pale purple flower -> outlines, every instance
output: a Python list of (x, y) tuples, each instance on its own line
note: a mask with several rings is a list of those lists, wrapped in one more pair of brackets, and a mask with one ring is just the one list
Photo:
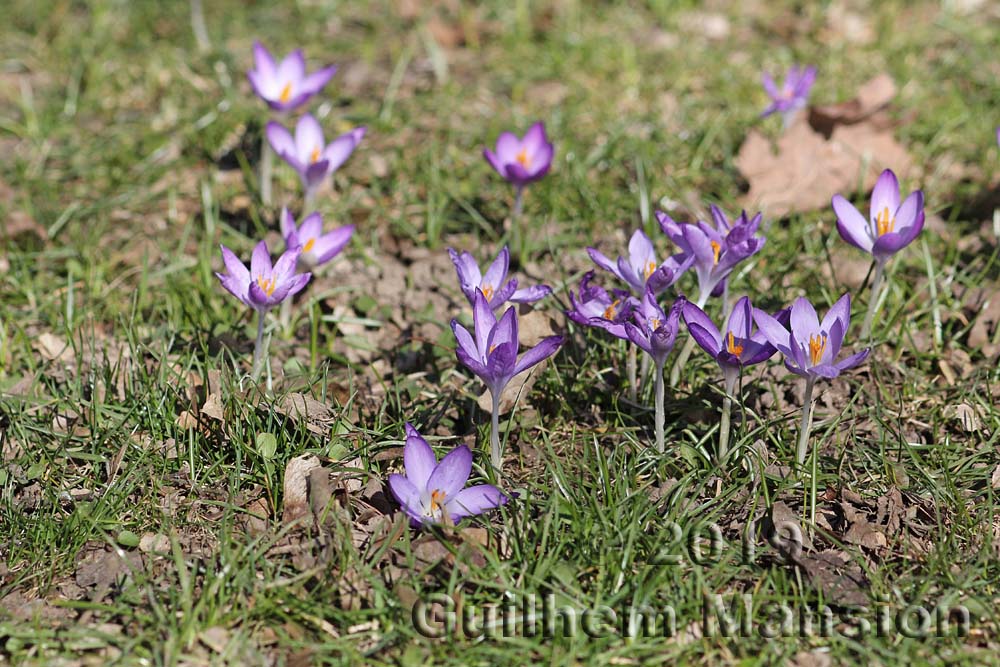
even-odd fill
[(756, 235), (762, 219), (759, 213), (752, 218), (748, 218), (745, 211), (731, 224), (722, 212), (713, 206), (712, 212), (716, 228), (700, 220), (695, 223), (677, 223), (665, 212), (655, 211), (661, 230), (681, 249), (681, 258), (691, 258), (693, 268), (698, 278), (699, 288), (698, 307), (703, 308), (709, 297), (721, 293), (731, 272), (739, 263), (760, 251), (765, 242), (765, 238)]
[(485, 484), (464, 488), (470, 476), (472, 467), (472, 454), (469, 448), (463, 445), (451, 451), (438, 462), (434, 453), (426, 441), (408, 422), (405, 427), (404, 465), (405, 475), (391, 474), (388, 481), (391, 492), (414, 524), (438, 524), (453, 525), (463, 518), (479, 514), (507, 503), (509, 498), (492, 485)]
[(765, 117), (777, 112), (782, 114), (785, 126), (789, 126), (796, 113), (805, 107), (812, 87), (815, 81), (817, 71), (814, 66), (804, 67), (792, 66), (789, 70), (784, 82), (780, 89), (776, 85), (774, 80), (766, 71), (762, 76), (762, 82), (766, 92), (771, 99), (771, 104), (762, 112), (761, 117)]
[(624, 326), (629, 339), (641, 349), (650, 355), (657, 367), (661, 368), (674, 346), (678, 332), (681, 309), (686, 301), (683, 297), (677, 299), (668, 313), (664, 313), (657, 301), (652, 289), (648, 287), (644, 296), (632, 314), (635, 323), (626, 322)]
[(625, 329), (625, 324), (631, 316), (632, 311), (638, 306), (638, 300), (623, 290), (612, 290), (610, 294), (603, 287), (590, 285), (590, 281), (594, 278), (595, 273), (592, 269), (584, 275), (579, 285), (579, 298), (570, 289), (569, 296), (572, 309), (565, 312), (571, 320), (581, 325), (602, 328), (618, 338), (629, 340)]
[[(726, 333), (722, 334), (718, 328), (701, 308), (690, 302), (685, 302), (682, 309), (682, 314), (691, 336), (720, 366), (726, 372), (737, 371), (743, 367), (760, 363), (768, 359), (775, 353), (776, 349), (760, 331), (754, 331), (753, 310), (749, 298), (745, 296), (737, 301), (730, 315), (726, 328)], [(787, 323), (789, 310), (785, 309), (775, 316), (778, 321)]]
[(301, 254), (299, 260), (304, 266), (313, 267), (324, 264), (332, 259), (344, 249), (351, 239), (354, 229), (353, 224), (337, 228), (325, 234), (323, 232), (323, 220), (319, 213), (315, 212), (305, 217), (300, 226), (296, 226), (296, 221), (287, 208), (283, 208), (280, 216), (281, 234), (285, 239), (287, 248), (301, 247)]
[(271, 121), (266, 125), (266, 132), (269, 143), (276, 153), (298, 172), (307, 194), (315, 191), (325, 178), (341, 166), (353, 152), (364, 136), (366, 131), (365, 127), (356, 128), (340, 136), (326, 145), (322, 129), (318, 121), (311, 114), (305, 114), (297, 122), (294, 135), (277, 122)]
[(283, 59), (280, 63), (276, 63), (270, 52), (259, 42), (255, 42), (253, 48), (255, 68), (247, 72), (248, 79), (257, 95), (276, 111), (287, 111), (297, 108), (322, 89), (336, 72), (336, 66), (329, 66), (307, 75), (304, 56), (301, 49), (297, 49)]
[(499, 399), (500, 395), (511, 379), (554, 354), (563, 341), (563, 336), (553, 336), (545, 338), (536, 346), (526, 352), (518, 359), (519, 344), (517, 314), (513, 307), (508, 308), (498, 321), (482, 292), (476, 289), (473, 306), (474, 336), (456, 320), (452, 320), (451, 325), (458, 344), (456, 351), (458, 360), (480, 378), (486, 385), (495, 399)]
[(594, 248), (588, 246), (587, 251), (593, 262), (601, 268), (611, 273), (628, 285), (635, 296), (642, 298), (649, 286), (657, 295), (675, 283), (680, 276), (692, 265), (693, 257), (689, 255), (670, 256), (660, 264), (657, 259), (654, 246), (648, 236), (641, 229), (635, 231), (631, 237), (628, 245), (629, 255), (627, 259), (621, 256), (614, 262)]
[(509, 265), (509, 250), (505, 245), (485, 273), (481, 272), (479, 266), (471, 254), (463, 251), (459, 253), (449, 247), (448, 252), (456, 270), (461, 290), (473, 306), (477, 289), (481, 291), (487, 300), (491, 309), (496, 310), (508, 301), (514, 303), (533, 303), (552, 293), (551, 287), (544, 285), (539, 285), (518, 289), (516, 279), (507, 280)]
[(302, 249), (298, 247), (291, 248), (281, 255), (277, 262), (273, 265), (265, 241), (260, 241), (253, 251), (249, 270), (227, 247), (220, 246), (226, 273), (215, 273), (224, 288), (248, 306), (262, 313), (272, 308), (302, 290), (311, 278), (311, 273), (295, 274), (296, 264)]
[(870, 254), (879, 262), (883, 262), (914, 240), (922, 229), (925, 221), (923, 192), (919, 190), (912, 192), (901, 203), (899, 183), (894, 173), (887, 169), (880, 176), (872, 192), (868, 220), (839, 193), (832, 198), (832, 205), (837, 217), (837, 228), (842, 238), (852, 245)]
[(868, 348), (837, 361), (850, 321), (850, 294), (844, 294), (829, 310), (821, 322), (811, 303), (804, 297), (797, 298), (791, 307), (788, 327), (782, 325), (778, 320), (762, 310), (754, 308), (753, 317), (763, 335), (784, 356), (786, 368), (793, 373), (812, 379), (819, 377), (832, 378), (864, 361), (871, 352)]
[(543, 177), (550, 169), (554, 153), (554, 146), (547, 140), (544, 123), (538, 122), (531, 126), (522, 139), (510, 132), (502, 132), (497, 140), (495, 153), (486, 147), (483, 152), (485, 158), (498, 173), (516, 187), (520, 188)]

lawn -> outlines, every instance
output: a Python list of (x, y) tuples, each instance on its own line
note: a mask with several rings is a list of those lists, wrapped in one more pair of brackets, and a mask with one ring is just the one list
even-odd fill
[[(204, 2), (144, 0), (7, 0), (0, 44), (0, 665), (795, 665), (1000, 664), (1000, 407), (996, 397), (1000, 352), (1000, 8), (990, 2), (750, 2), (523, 0)], [(725, 393), (718, 364), (697, 346), (665, 392), (665, 452), (654, 448), (654, 374), (644, 362), (631, 384), (626, 341), (566, 318), (595, 248), (614, 259), (635, 230), (645, 230), (661, 259), (679, 250), (658, 225), (657, 210), (680, 222), (711, 220), (708, 207), (762, 214), (763, 247), (732, 271), (728, 292), (772, 313), (806, 296), (822, 315), (846, 292), (854, 303), (843, 355), (872, 347), (866, 360), (835, 378), (816, 381), (809, 461), (795, 466), (806, 380), (787, 372), (780, 353), (742, 373), (726, 461), (715, 456)], [(364, 125), (366, 133), (351, 156), (315, 193), (326, 228), (355, 225), (349, 246), (314, 274), (285, 317), (277, 307), (266, 316), (267, 363), (259, 378), (251, 371), (258, 317), (220, 285), (220, 243), (245, 262), (260, 239), (279, 255), (281, 206), (304, 214), (299, 175), (276, 158), (271, 203), (264, 203), (259, 167), (269, 119), (291, 126), (305, 110), (315, 115), (329, 138)], [(474, 323), (447, 249), (468, 250), (483, 267), (507, 244), (519, 287), (547, 283), (553, 294), (518, 309), (522, 351), (549, 335), (565, 336), (559, 351), (510, 385), (501, 402), (502, 468), (490, 466), (491, 405), (483, 383), (458, 360), (451, 322)], [(412, 526), (387, 482), (402, 466), (407, 422), (424, 436), (439, 459), (464, 444), (474, 453), (471, 483), (492, 483), (510, 499), (503, 507), (447, 525)], [(905, 193), (922, 189), (926, 222), (920, 235), (888, 262), (870, 341), (859, 333), (871, 300), (872, 258), (842, 239), (829, 196), (837, 191), (866, 213), (875, 177), (883, 166), (896, 170)], [(279, 57), (302, 47), (310, 71), (335, 63), (337, 74), (300, 111), (271, 112), (248, 83), (256, 39)], [(520, 135), (540, 120), (556, 150), (549, 173), (525, 188), (521, 214), (512, 215), (516, 191), (482, 157), (504, 130)], [(761, 72), (782, 76), (793, 63), (817, 66), (810, 105), (789, 128), (770, 115)], [(693, 269), (660, 296), (665, 311), (676, 295), (699, 296)], [(690, 337), (682, 322), (667, 374)], [(593, 282), (626, 289), (599, 268)], [(848, 133), (857, 159), (840, 161)], [(704, 307), (719, 322), (722, 298)]]

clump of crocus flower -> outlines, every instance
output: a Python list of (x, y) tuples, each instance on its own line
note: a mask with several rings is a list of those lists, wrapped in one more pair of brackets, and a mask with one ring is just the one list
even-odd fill
[(258, 312), (258, 325), (251, 376), (256, 380), (260, 375), (265, 357), (264, 342), (265, 313), (303, 289), (311, 277), (311, 273), (294, 273), (301, 251), (301, 246), (287, 249), (273, 265), (265, 241), (260, 241), (253, 251), (249, 270), (225, 245), (220, 247), (226, 273), (215, 273), (223, 287), (246, 305)]
[[(307, 75), (304, 55), (301, 49), (296, 50), (277, 63), (269, 51), (259, 42), (255, 42), (253, 48), (255, 67), (247, 72), (248, 79), (254, 91), (270, 108), (279, 113), (285, 113), (300, 107), (323, 88), (336, 72), (336, 66), (329, 66)], [(268, 206), (271, 201), (271, 174), (273, 163), (273, 154), (266, 136), (262, 139), (261, 162), (261, 193), (263, 202)]]
[(323, 221), (320, 212), (313, 212), (303, 219), (301, 225), (297, 226), (294, 217), (287, 209), (283, 207), (280, 218), (280, 229), (288, 248), (301, 247), (299, 264), (310, 269), (328, 262), (342, 252), (353, 235), (354, 225), (345, 225), (323, 234)]
[(563, 341), (563, 336), (549, 336), (518, 358), (519, 344), (518, 322), (515, 308), (509, 307), (498, 321), (484, 294), (477, 288), (473, 303), (474, 336), (456, 320), (452, 320), (451, 326), (457, 341), (456, 353), (458, 360), (482, 380), (491, 394), (492, 403), (491, 444), (491, 460), (493, 467), (499, 470), (502, 463), (502, 454), (499, 438), (499, 402), (502, 392), (512, 379), (555, 353)]
[(876, 263), (868, 309), (861, 333), (862, 338), (868, 338), (884, 276), (884, 269), (889, 259), (915, 239), (922, 229), (925, 221), (923, 193), (919, 190), (912, 192), (901, 202), (899, 183), (894, 173), (887, 169), (879, 177), (872, 192), (868, 220), (839, 193), (832, 198), (832, 205), (837, 217), (837, 229), (845, 241), (871, 255)]
[(272, 121), (267, 124), (266, 131), (267, 137), (273, 150), (299, 174), (304, 190), (305, 210), (311, 210), (316, 194), (323, 181), (346, 161), (365, 135), (366, 127), (358, 127), (336, 138), (327, 145), (319, 122), (311, 114), (305, 114), (297, 122), (294, 135), (279, 123)]
[[(754, 331), (753, 308), (749, 298), (745, 296), (737, 301), (730, 315), (723, 334), (703, 310), (693, 303), (685, 302), (682, 308), (682, 314), (692, 339), (716, 361), (723, 373), (725, 393), (724, 397), (718, 451), (718, 461), (724, 461), (728, 454), (732, 400), (735, 395), (737, 382), (744, 368), (768, 360), (777, 350), (760, 331)], [(774, 315), (779, 323), (787, 325), (789, 314), (787, 308)]]
[(661, 263), (657, 260), (655, 249), (649, 237), (640, 229), (634, 232), (630, 239), (628, 247), (629, 254), (628, 259), (620, 255), (615, 263), (593, 247), (588, 247), (587, 251), (593, 262), (599, 267), (609, 272), (628, 285), (636, 297), (642, 298), (648, 287), (657, 295), (673, 285), (677, 280), (693, 263), (693, 256), (683, 255), (669, 257)]
[(610, 293), (602, 287), (589, 284), (596, 273), (592, 270), (584, 275), (579, 285), (579, 297), (570, 289), (569, 296), (572, 309), (565, 312), (572, 321), (582, 325), (602, 328), (618, 338), (628, 341), (628, 336), (625, 330), (625, 323), (639, 303), (637, 299), (624, 290), (612, 290)]
[(765, 117), (775, 113), (780, 113), (783, 118), (783, 123), (785, 128), (789, 127), (798, 113), (805, 107), (818, 70), (813, 66), (803, 67), (793, 66), (789, 69), (782, 87), (778, 88), (773, 78), (766, 72), (762, 74), (762, 81), (764, 89), (771, 100), (770, 105), (762, 112), (761, 117)]
[(654, 369), (655, 425), (655, 444), (657, 452), (664, 453), (664, 393), (663, 368), (667, 357), (673, 348), (676, 340), (679, 318), (685, 299), (679, 298), (670, 309), (669, 313), (665, 313), (659, 305), (651, 287), (647, 287), (644, 297), (632, 312), (634, 322), (625, 322), (624, 327), (629, 340), (649, 355), (653, 363)]
[(474, 305), (476, 290), (482, 291), (491, 309), (496, 310), (506, 303), (533, 303), (552, 293), (551, 287), (543, 284), (519, 289), (517, 279), (507, 280), (510, 258), (509, 249), (505, 246), (488, 268), (485, 273), (481, 273), (479, 266), (472, 255), (466, 251), (459, 253), (449, 247), (448, 252), (456, 271), (461, 289), (471, 305)]
[(547, 140), (544, 123), (538, 122), (530, 127), (522, 139), (510, 132), (502, 132), (497, 139), (495, 151), (485, 148), (483, 152), (485, 158), (498, 173), (515, 187), (516, 192), (512, 218), (516, 219), (520, 215), (523, 199), (523, 190), (529, 184), (542, 178), (550, 169), (554, 153), (554, 145)]
[(472, 463), (472, 453), (466, 445), (458, 446), (438, 462), (434, 453), (426, 441), (409, 422), (405, 426), (404, 465), (405, 475), (391, 474), (388, 481), (392, 493), (414, 525), (436, 524), (453, 525), (463, 518), (479, 514), (507, 503), (509, 498), (492, 485), (485, 484), (464, 488), (471, 473)]
[[(761, 213), (749, 218), (745, 211), (731, 223), (721, 210), (712, 205), (713, 226), (699, 220), (695, 223), (677, 223), (665, 212), (657, 211), (656, 215), (662, 231), (681, 249), (682, 256), (693, 259), (692, 269), (698, 277), (698, 296), (695, 304), (702, 310), (711, 296), (723, 295), (723, 314), (727, 311), (728, 278), (737, 265), (760, 251), (765, 242), (764, 237), (757, 235), (762, 218)], [(674, 387), (679, 379), (681, 368), (686, 364), (694, 345), (693, 339), (688, 339), (671, 371), (670, 382)]]
[(829, 310), (821, 322), (813, 305), (804, 297), (797, 298), (791, 307), (787, 327), (771, 315), (757, 308), (753, 308), (753, 319), (768, 342), (781, 352), (788, 370), (807, 379), (801, 424), (796, 452), (796, 462), (800, 467), (805, 463), (813, 412), (813, 387), (818, 378), (834, 378), (865, 360), (870, 352), (868, 348), (837, 361), (850, 321), (850, 294), (844, 294)]

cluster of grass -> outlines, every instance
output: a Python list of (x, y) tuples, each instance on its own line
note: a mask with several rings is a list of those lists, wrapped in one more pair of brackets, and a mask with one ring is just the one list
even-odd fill
[[(996, 25), (945, 3), (886, 2), (854, 12), (871, 37), (853, 41), (841, 6), (778, 2), (736, 10), (723, 3), (526, 1), (477, 3), (204, 3), (210, 45), (198, 48), (187, 2), (13, 0), (0, 31), (0, 291), (0, 600), (0, 661), (29, 664), (500, 664), (781, 663), (804, 650), (839, 662), (988, 664), (996, 653), (998, 557), (996, 360), (967, 344), (977, 296), (997, 294), (997, 239), (984, 231), (998, 156), (992, 139), (999, 99)], [(587, 264), (583, 246), (618, 243), (639, 224), (665, 248), (650, 213), (659, 204), (693, 217), (710, 201), (734, 210), (743, 185), (732, 159), (764, 103), (758, 72), (802, 61), (819, 66), (816, 102), (841, 101), (875, 73), (889, 72), (900, 85), (898, 136), (914, 157), (931, 216), (941, 217), (897, 264), (868, 371), (845, 384), (814, 430), (822, 453), (817, 485), (833, 498), (845, 487), (872, 502), (899, 487), (924, 534), (902, 531), (883, 548), (841, 550), (865, 580), (864, 593), (886, 607), (965, 605), (973, 618), (968, 636), (755, 637), (696, 637), (706, 595), (752, 593), (756, 603), (815, 610), (848, 582), (820, 587), (772, 546), (747, 559), (741, 540), (778, 499), (802, 508), (805, 490), (779, 477), (712, 469), (691, 453), (714, 442), (715, 367), (697, 356), (668, 407), (670, 457), (660, 461), (646, 453), (651, 414), (620, 399), (622, 349), (593, 332), (577, 332), (524, 399), (536, 413), (516, 412), (507, 433), (519, 456), (505, 485), (518, 499), (484, 526), (504, 545), (450, 567), (426, 565), (418, 533), (401, 532), (391, 582), (380, 549), (341, 549), (315, 569), (302, 571), (276, 550), (284, 534), (247, 532), (246, 500), (262, 496), (280, 518), (283, 467), (305, 451), (348, 462), (362, 482), (384, 478), (407, 419), (483, 441), (482, 421), (449, 379), (451, 351), (433, 347), (429, 383), (400, 372), (371, 400), (356, 368), (334, 352), (337, 332), (318, 303), (305, 317), (294, 344), (309, 350), (295, 386), (334, 408), (328, 439), (263, 406), (232, 369), (246, 361), (252, 323), (216, 282), (219, 242), (248, 253), (254, 239), (275, 228), (275, 212), (259, 206), (254, 168), (265, 113), (244, 79), (255, 37), (280, 54), (302, 45), (310, 62), (343, 64), (318, 106), (324, 125), (368, 125), (369, 134), (320, 205), (327, 220), (359, 225), (348, 258), (375, 266), (402, 243), (433, 249), (461, 242), (485, 260), (507, 239), (502, 222), (512, 195), (482, 160), (480, 150), (500, 132), (543, 119), (558, 151), (551, 175), (527, 192), (521, 265), (550, 278), (558, 293), (540, 307), (555, 310)], [(503, 602), (508, 592), (516, 598), (551, 593), (559, 606), (674, 608), (678, 637), (586, 636), (427, 639), (412, 622), (413, 601), (445, 592), (470, 607)], [(735, 280), (769, 308), (802, 294), (827, 305), (846, 289), (832, 280), (833, 212), (822, 211), (771, 222), (761, 260)], [(88, 557), (107, 545), (126, 559), (147, 532), (169, 538), (164, 552), (99, 594), (73, 594)], [(794, 452), (794, 415), (780, 399), (738, 431), (733, 444), (762, 445), (781, 463)], [(216, 370), (225, 421), (186, 429), (177, 417), (203, 400)], [(695, 564), (686, 545), (712, 522), (724, 528), (727, 547)], [(360, 314), (385, 312), (349, 286), (336, 296)], [(792, 383), (765, 373), (757, 391), (780, 396)], [(295, 192), (295, 175), (279, 169), (278, 200)], [(347, 575), (364, 591), (361, 604), (344, 603)], [(955, 410), (975, 416), (978, 429), (963, 428)], [(451, 312), (427, 315), (445, 333)], [(261, 450), (261, 433), (275, 436), (275, 451)]]

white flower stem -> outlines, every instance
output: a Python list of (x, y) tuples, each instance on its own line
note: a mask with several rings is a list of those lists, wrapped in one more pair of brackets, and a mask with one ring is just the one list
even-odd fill
[(263, 368), (263, 363), (266, 353), (264, 342), (265, 310), (258, 310), (258, 325), (254, 353), (252, 371), (252, 380), (257, 381)]
[(310, 186), (305, 188), (304, 197), (302, 216), (312, 213), (315, 209), (315, 203), (318, 186)]
[(802, 467), (805, 462), (807, 454), (809, 442), (809, 437), (812, 424), (813, 412), (813, 391), (815, 380), (814, 376), (807, 379), (803, 407), (802, 418), (799, 432), (799, 436), (796, 454), (796, 460), (797, 466)]
[(655, 397), (655, 442), (657, 452), (661, 454), (665, 451), (664, 440), (664, 423), (665, 419), (664, 408), (664, 393), (665, 391), (663, 373), (664, 365), (662, 362), (655, 365), (655, 385), (654, 389)]
[(627, 350), (626, 369), (629, 388), (629, 398), (634, 404), (637, 400), (638, 390), (637, 383), (637, 347), (629, 341), (625, 341), (627, 346)]
[(868, 339), (870, 334), (875, 312), (878, 302), (883, 280), (884, 270), (884, 261), (877, 261), (870, 296), (867, 312), (862, 329), (861, 334), (861, 339)]
[(725, 379), (725, 396), (723, 400), (720, 428), (718, 455), (718, 462), (724, 462), (728, 455), (728, 446), (730, 435), (731, 425), (732, 398), (735, 387), (738, 372), (734, 369), (727, 369), (724, 371)]
[(491, 390), (492, 405), (491, 426), (491, 462), (494, 469), (499, 473), (502, 465), (502, 455), (499, 434), (499, 394)]
[(515, 199), (512, 210), (511, 216), (513, 225), (520, 218), (523, 206), (523, 200), (524, 186), (516, 186), (516, 192)]
[(260, 178), (260, 192), (263, 205), (268, 206), (272, 205), (272, 177), (274, 157), (274, 152), (272, 148), (265, 132), (262, 136), (259, 180)]
[(293, 300), (291, 296), (289, 296), (282, 302), (279, 313), (279, 321), (281, 328), (286, 334), (287, 337), (291, 325)]

